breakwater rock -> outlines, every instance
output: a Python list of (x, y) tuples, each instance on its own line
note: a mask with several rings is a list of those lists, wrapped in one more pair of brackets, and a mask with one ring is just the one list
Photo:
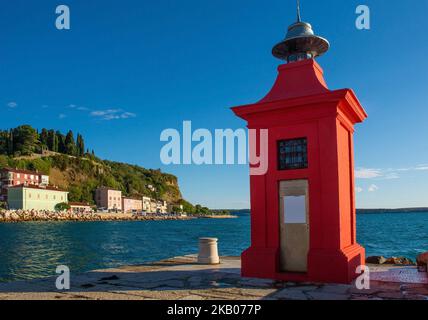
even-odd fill
[(147, 221), (170, 220), (183, 220), (190, 219), (192, 218), (175, 215), (151, 215), (143, 216), (121, 213), (114, 213), (110, 214), (100, 213), (77, 213), (65, 211), (63, 212), (58, 212), (39, 210), (0, 210), (0, 222), (8, 222), (12, 223), (14, 222), (61, 221), (79, 221), (83, 222), (104, 221)]
[(389, 265), (403, 265), (408, 266), (415, 265), (415, 264), (412, 260), (405, 257), (396, 257), (386, 258), (382, 256), (371, 256), (366, 259), (366, 263), (371, 264), (376, 264), (380, 265), (384, 264)]

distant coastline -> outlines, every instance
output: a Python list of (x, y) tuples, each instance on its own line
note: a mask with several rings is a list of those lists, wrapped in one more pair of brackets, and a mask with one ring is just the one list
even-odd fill
[(417, 208), (408, 208), (388, 209), (357, 209), (357, 214), (367, 214), (386, 213), (393, 213), (391, 214), (398, 213), (428, 213), (428, 207), (421, 207)]
[[(428, 213), (428, 207), (419, 207), (415, 208), (406, 208), (388, 209), (384, 209), (380, 208), (376, 209), (357, 209), (357, 214), (370, 214), (391, 213), (391, 214), (398, 213)], [(242, 214), (246, 214), (250, 213), (250, 209), (227, 209), (223, 211), (231, 212), (229, 213), (237, 215)]]

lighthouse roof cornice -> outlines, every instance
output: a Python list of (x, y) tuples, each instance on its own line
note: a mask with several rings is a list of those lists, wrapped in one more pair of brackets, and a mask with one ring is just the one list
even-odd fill
[(313, 113), (318, 110), (322, 109), (322, 106), (335, 106), (335, 108), (330, 110), (331, 115), (336, 115), (339, 110), (343, 111), (353, 123), (359, 123), (364, 121), (368, 116), (352, 89), (341, 89), (324, 93), (311, 95), (312, 96), (299, 97), (268, 102), (251, 104), (239, 106), (232, 108), (233, 112), (240, 117), (248, 121), (255, 117), (259, 119), (263, 117), (263, 114), (268, 114), (279, 111), (283, 112), (287, 110), (294, 111), (297, 109), (305, 109), (309, 110)]

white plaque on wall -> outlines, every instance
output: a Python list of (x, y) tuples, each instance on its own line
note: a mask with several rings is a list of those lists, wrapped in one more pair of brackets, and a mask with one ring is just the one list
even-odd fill
[(287, 196), (283, 198), (284, 204), (284, 222), (287, 224), (307, 224), (306, 205), (306, 196)]

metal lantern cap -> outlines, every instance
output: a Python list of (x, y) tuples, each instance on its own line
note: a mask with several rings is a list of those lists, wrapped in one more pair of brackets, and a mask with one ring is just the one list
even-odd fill
[(297, 22), (291, 25), (288, 30), (285, 40), (279, 43), (273, 48), (272, 53), (275, 57), (289, 62), (301, 59), (315, 58), (322, 55), (328, 51), (330, 47), (328, 40), (315, 34), (310, 23), (301, 21), (300, 10), (300, 5), (298, 1), (297, 12)]

